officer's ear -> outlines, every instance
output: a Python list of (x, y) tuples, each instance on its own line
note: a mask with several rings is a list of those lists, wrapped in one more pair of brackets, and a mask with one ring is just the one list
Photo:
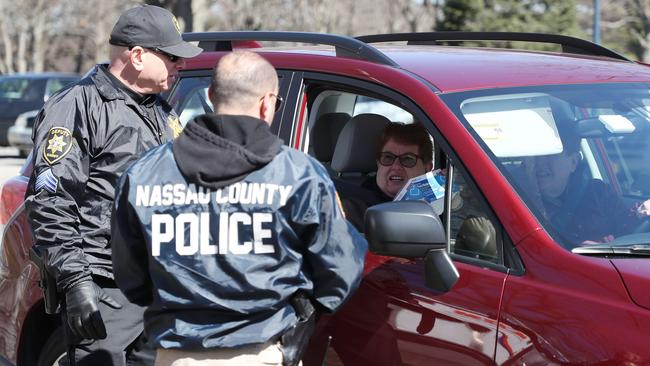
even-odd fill
[(213, 113), (217, 114), (218, 112), (219, 106), (220, 106), (217, 100), (215, 100), (215, 92), (212, 85), (210, 85), (207, 91), (208, 98), (212, 104), (213, 109)]
[(144, 67), (143, 59), (143, 55), (145, 51), (142, 47), (138, 46), (135, 46), (130, 49), (129, 54), (129, 60), (133, 67), (138, 71), (142, 71)]
[(214, 96), (214, 92), (212, 84), (210, 84), (209, 88), (208, 86), (207, 94), (208, 98), (213, 105), (214, 108), (215, 103)]
[(259, 114), (258, 118), (263, 120), (270, 125), (273, 121), (275, 109), (275, 98), (274, 100), (276, 94), (271, 92), (266, 92), (262, 98), (258, 101), (257, 108), (258, 109), (257, 113)]

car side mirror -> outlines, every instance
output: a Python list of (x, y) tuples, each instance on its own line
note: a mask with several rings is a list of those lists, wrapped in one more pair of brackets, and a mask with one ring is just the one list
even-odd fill
[(367, 209), (365, 216), (365, 232), (370, 251), (375, 254), (408, 258), (424, 258), (425, 264), (425, 284), (430, 288), (441, 293), (449, 291), (458, 280), (459, 275), (446, 250), (446, 235), (439, 217), (427, 203), (420, 201), (400, 201), (378, 204)]

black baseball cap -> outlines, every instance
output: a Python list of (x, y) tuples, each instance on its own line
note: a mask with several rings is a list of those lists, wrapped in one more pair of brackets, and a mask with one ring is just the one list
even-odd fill
[(190, 58), (196, 56), (202, 52), (202, 49), (187, 42), (182, 39), (180, 27), (177, 20), (172, 13), (165, 9), (160, 7), (149, 5), (143, 5), (127, 10), (121, 14), (111, 33), (109, 43), (113, 45), (130, 47), (135, 46), (157, 49), (172, 55), (184, 58)]

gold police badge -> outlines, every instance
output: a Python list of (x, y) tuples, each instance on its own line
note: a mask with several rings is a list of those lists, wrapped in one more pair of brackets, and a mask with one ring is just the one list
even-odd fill
[(51, 165), (62, 159), (70, 150), (72, 146), (72, 134), (68, 129), (61, 127), (54, 127), (49, 130), (46, 138), (47, 144), (43, 151), (43, 155), (46, 162)]
[(176, 138), (181, 134), (182, 130), (183, 129), (177, 116), (168, 116), (168, 125), (171, 129), (173, 134), (173, 137)]

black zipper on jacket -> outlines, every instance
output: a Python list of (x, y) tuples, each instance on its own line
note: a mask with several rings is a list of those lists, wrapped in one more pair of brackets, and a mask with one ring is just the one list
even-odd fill
[[(160, 116), (155, 105), (152, 107), (154, 116), (151, 116), (146, 112), (144, 107), (132, 101), (133, 104), (129, 103), (134, 110), (141, 118), (145, 123), (152, 134), (155, 141), (160, 145), (164, 143), (163, 136), (163, 132), (161, 131), (160, 124), (159, 120)], [(155, 120), (152, 120), (151, 117), (154, 117)]]

